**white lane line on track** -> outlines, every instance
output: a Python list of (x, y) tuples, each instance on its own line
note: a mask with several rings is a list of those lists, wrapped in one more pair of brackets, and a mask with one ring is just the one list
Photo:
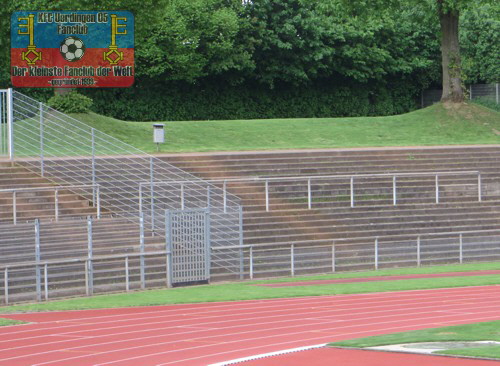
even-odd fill
[[(99, 343), (99, 345), (106, 345), (137, 341), (142, 341), (154, 338), (158, 338), (168, 336), (174, 336), (192, 334), (199, 334), (199, 330), (195, 331), (192, 331), (142, 337), (138, 337), (134, 338), (109, 342)], [(304, 325), (302, 324), (291, 326), (290, 325), (270, 328), (269, 326), (270, 322), (266, 322), (264, 317), (263, 322), (253, 324), (254, 326), (259, 325), (268, 326), (264, 328), (267, 331), (272, 330), (289, 329), (298, 327), (302, 329)], [(262, 327), (261, 329), (241, 331), (236, 333), (231, 333), (231, 335), (241, 335), (262, 332)], [(75, 350), (94, 346), (94, 344), (87, 345), (72, 347), (64, 347), (65, 350)], [(19, 359), (21, 358), (30, 357), (30, 355), (23, 355), (19, 356), (0, 359), (0, 361), (5, 360)], [(322, 325), (339, 323), (339, 320), (327, 321), (322, 320), (318, 323)], [(381, 316), (373, 316), (369, 317), (355, 319), (358, 321), (372, 319), (381, 319)], [(60, 351), (60, 349), (52, 350), (43, 352), (39, 352), (36, 354), (43, 354), (56, 353)], [(198, 341), (202, 339), (207, 340), (214, 337), (220, 337), (220, 335), (215, 335), (212, 336), (197, 337)], [(338, 329), (343, 328), (356, 327), (363, 326), (363, 324), (352, 324), (338, 328)], [(231, 328), (241, 329), (242, 325), (237, 325), (234, 326), (222, 328), (228, 330)], [(429, 314), (428, 310), (417, 313), (409, 313), (409, 315), (424, 314)], [(276, 323), (290, 323), (291, 319), (286, 319)], [(65, 343), (68, 341), (49, 342), (48, 344)], [(383, 324), (398, 321), (390, 321), (388, 322), (380, 322), (375, 324)], [(149, 344), (138, 347), (132, 347), (137, 348), (145, 347), (156, 344)], [(163, 342), (157, 344), (167, 344), (170, 342)], [(14, 350), (19, 348), (10, 348), (8, 351)], [(435, 318), (441, 318), (446, 315), (438, 316)], [(118, 334), (113, 334), (113, 336), (120, 335)], [(292, 319), (296, 321), (298, 319)], [(47, 344), (42, 344), (46, 346)]]
[[(325, 307), (321, 307), (321, 316), (318, 318), (318, 312), (304, 312), (298, 315), (296, 310), (302, 310), (302, 308), (293, 310), (296, 317), (300, 315), (302, 319), (308, 319), (323, 323), (328, 319), (328, 324), (343, 322), (346, 321), (337, 318), (342, 315), (336, 314), (328, 315), (328, 312), (336, 313), (348, 310), (351, 312), (362, 310), (366, 311), (356, 313), (357, 316), (368, 314), (372, 316), (361, 318), (357, 318), (357, 320), (368, 320), (374, 318), (380, 319), (386, 317), (392, 317), (394, 314), (380, 316), (379, 313), (386, 314), (388, 311), (387, 306), (363, 306), (365, 307), (353, 308), (331, 309), (330, 311)], [(220, 330), (228, 330), (232, 328), (241, 328), (247, 326), (252, 326), (261, 325), (269, 327), (269, 325), (289, 322), (298, 319), (290, 319), (290, 314), (288, 309), (284, 315), (268, 315), (257, 312), (256, 317), (248, 317), (243, 320), (247, 321), (256, 320), (245, 326), (238, 325), (220, 326), (224, 323), (229, 323), (237, 321), (242, 319), (218, 320), (211, 322), (198, 323), (196, 327), (202, 328), (204, 325), (206, 331)], [(443, 304), (435, 305), (406, 307), (403, 315), (408, 316), (432, 313), (437, 314), (443, 313), (449, 315), (447, 311), (442, 309)], [(100, 335), (93, 335), (93, 338), (115, 337), (121, 335), (129, 335), (133, 333), (149, 333), (153, 331), (176, 328), (180, 330), (185, 328), (181, 326), (167, 326), (138, 330), (130, 330), (125, 332)], [(27, 345), (15, 347), (9, 347), (8, 351), (36, 346), (47, 346), (52, 344), (67, 343), (67, 340), (61, 340)], [(500, 302), (500, 298), (496, 301), (490, 301), (478, 308), (476, 302), (469, 303), (477, 308), (474, 309), (484, 311), (489, 308), (498, 309)], [(81, 335), (83, 331), (75, 331), (51, 335), (55, 337), (75, 334), (75, 336)], [(167, 334), (170, 336), (197, 333), (196, 331), (184, 331)], [(118, 342), (128, 342), (136, 339), (140, 339), (160, 337), (158, 334), (154, 336), (133, 338), (122, 340)], [(269, 320), (270, 319), (284, 318), (286, 319), (270, 321)], [(105, 328), (107, 330), (121, 327)], [(462, 311), (456, 314), (464, 315)], [(218, 327), (208, 327), (212, 324)], [(154, 322), (157, 325), (163, 323)], [(240, 316), (243, 314), (239, 313), (236, 315)], [(379, 310), (374, 310), (378, 308), (382, 308)], [(197, 328), (198, 332), (202, 330)], [(108, 344), (108, 342), (104, 342), (103, 344)], [(79, 348), (87, 346), (80, 346)]]
[(251, 361), (268, 357), (276, 356), (286, 354), (303, 351), (324, 347), (328, 344), (324, 343), (323, 344), (308, 346), (301, 347), (289, 349), (273, 352), (246, 357), (217, 363), (211, 364), (207, 366), (226, 366), (248, 361)]
[[(324, 296), (308, 298), (309, 302), (305, 303), (303, 298), (297, 298), (293, 305), (301, 305), (305, 308), (318, 309), (326, 308), (330, 310), (332, 306), (324, 303), (334, 301), (336, 306), (342, 306), (347, 302), (350, 310), (354, 310), (350, 305), (354, 302), (353, 299), (345, 298), (346, 294), (337, 296)], [(91, 323), (87, 322), (84, 326), (89, 326), (97, 324), (103, 327), (105, 323), (110, 323), (114, 325), (120, 322), (124, 323), (129, 323), (133, 321), (152, 319), (157, 325), (159, 318), (165, 317), (171, 317), (179, 314), (172, 314), (160, 315), (164, 311), (149, 311), (151, 312), (134, 313), (134, 317), (129, 316), (133, 313), (123, 314), (119, 316), (127, 316), (126, 319), (102, 321)], [(402, 293), (385, 293), (391, 297), (386, 296), (384, 300), (374, 299), (368, 294), (363, 301), (363, 305), (369, 305), (373, 303), (384, 308), (386, 303), (390, 303), (394, 306), (400, 306), (399, 301), (414, 302), (414, 296), (409, 299), (405, 296), (395, 296)], [(72, 323), (75, 319), (65, 321), (55, 321), (51, 324), (69, 324), (60, 326), (31, 329), (25, 329), (15, 332), (9, 332), (8, 335), (18, 335), (17, 340), (40, 338), (37, 336), (19, 338), (20, 333), (38, 332), (41, 330), (60, 330), (64, 328), (74, 328), (79, 326)], [(270, 308), (275, 313), (283, 312), (283, 302), (280, 301), (272, 306), (258, 307), (248, 307), (238, 308), (238, 313), (248, 315), (257, 314), (261, 315), (263, 311), (269, 311)], [(448, 303), (459, 300), (460, 297), (460, 305), (465, 306), (471, 302), (471, 300), (462, 300), (463, 297), (469, 298), (471, 294), (451, 294), (441, 293), (439, 296), (445, 298)], [(201, 311), (193, 313), (191, 317), (184, 319), (189, 320), (216, 318), (220, 315), (220, 311)], [(483, 300), (490, 297), (496, 298), (496, 295), (489, 292), (486, 294), (481, 293)], [(434, 295), (419, 299), (420, 303), (427, 301), (433, 301)], [(81, 318), (81, 320), (96, 320), (102, 317)], [(179, 322), (179, 319), (166, 321), (165, 323)], [(152, 316), (141, 317), (137, 315), (150, 314)], [(0, 344), (4, 342), (9, 342), (12, 340), (1, 340)], [(121, 326), (113, 326), (108, 329), (115, 329)], [(373, 307), (365, 306), (365, 308), (373, 309)], [(122, 327), (131, 327), (127, 324)], [(215, 313), (212, 317), (207, 315)], [(103, 318), (111, 317), (113, 316), (103, 316)], [(231, 310), (235, 307), (233, 303)], [(308, 305), (314, 305), (312, 308)], [(453, 299), (453, 296), (458, 299)], [(248, 313), (243, 313), (248, 310)]]
[[(230, 302), (217, 302), (186, 304), (184, 308), (180, 309), (181, 305), (170, 305), (130, 308), (136, 314), (150, 314), (155, 318), (161, 313), (167, 313), (166, 316), (170, 313), (177, 315), (190, 315), (189, 311), (196, 314), (207, 314), (222, 311), (227, 308), (233, 309), (235, 305), (248, 305), (248, 309), (255, 309), (257, 305), (264, 305), (260, 308), (270, 308), (283, 306), (283, 304), (291, 302), (294, 304), (304, 301), (331, 300), (353, 302), (352, 298), (362, 297), (379, 302), (381, 296), (384, 301), (391, 294), (391, 300), (396, 299), (404, 299), (408, 297), (413, 297), (417, 292), (422, 292), (426, 295), (432, 295), (428, 293), (439, 291), (439, 296), (444, 296), (449, 292), (453, 293), (459, 292), (458, 296), (467, 296), (473, 293), (496, 287), (500, 287), (500, 285), (485, 285), (483, 286), (475, 286), (444, 288), (430, 289), (406, 290), (398, 291), (352, 294), (324, 295), (289, 298), (262, 299), (256, 300), (246, 300)], [(108, 318), (112, 321), (117, 321), (113, 318), (122, 317), (126, 317), (125, 321), (129, 321), (130, 312), (119, 314), (91, 316), (76, 318), (55, 320), (60, 323), (67, 323)], [(67, 311), (61, 313), (82, 312), (101, 312), (117, 310), (112, 308), (110, 309), (94, 309)], [(62, 312), (38, 312), (30, 314), (40, 315), (58, 313)], [(47, 321), (40, 321), (36, 324), (53, 323), (54, 319)], [(134, 310), (141, 310), (146, 308), (153, 310), (135, 312)], [(16, 314), (0, 314), (0, 316), (7, 316)], [(185, 314), (179, 314), (180, 311)]]
[[(116, 363), (131, 359), (136, 359), (148, 357), (159, 354), (166, 354), (189, 350), (211, 347), (214, 344), (201, 346), (189, 347), (152, 354), (149, 354), (103, 363), (101, 365)], [(173, 342), (168, 341), (166, 342), (160, 342), (151, 344), (141, 345), (133, 347), (128, 347), (95, 353), (91, 356), (101, 355), (124, 351), (128, 353), (132, 350), (155, 346), (169, 345)], [(234, 341), (224, 341), (224, 344), (253, 341), (261, 339), (267, 339), (279, 336), (275, 334), (268, 336), (262, 336), (250, 338), (239, 338), (239, 336), (256, 332), (258, 331), (245, 331), (243, 332), (231, 333), (230, 336), (237, 336), (238, 339)], [(337, 331), (338, 329), (347, 328), (366, 327), (367, 325), (374, 326), (393, 323), (401, 324), (402, 320), (395, 320), (393, 321), (389, 321), (366, 324), (367, 323), (345, 326), (333, 329), (325, 329), (325, 331)], [(83, 358), (88, 356), (84, 355), (70, 358), (61, 359), (54, 361), (44, 362), (36, 365), (42, 365)], [(428, 321), (433, 324), (437, 321), (444, 321), (439, 319), (450, 315), (442, 315), (440, 316), (427, 317), (422, 319)], [(302, 330), (295, 332), (287, 332), (286, 335), (304, 335), (303, 325), (297, 325)], [(481, 317), (479, 318), (472, 318), (467, 321), (490, 320), (493, 318), (491, 317)], [(395, 329), (408, 327), (409, 325), (386, 328), (381, 329)], [(349, 332), (348, 334), (362, 334), (368, 332), (366, 331)], [(274, 328), (271, 330), (290, 329), (290, 327), (280, 327), (278, 328)], [(310, 339), (309, 340), (323, 339), (328, 338), (324, 336)], [(447, 320), (451, 323), (457, 320)], [(415, 318), (410, 319), (410, 321), (414, 322)], [(494, 319), (500, 319), (500, 316), (499, 316)], [(418, 324), (424, 324), (422, 321)], [(135, 342), (140, 339), (134, 339)], [(109, 342), (112, 343), (120, 343), (118, 342)], [(269, 327), (264, 330), (269, 330)], [(330, 338), (333, 338), (333, 334)]]
[[(371, 331), (362, 330), (364, 331), (360, 331), (347, 333), (337, 334), (330, 336), (325, 336), (310, 338), (303, 338), (299, 341), (308, 342), (319, 342), (317, 341), (330, 342), (335, 337), (341, 336), (349, 338), (372, 334)], [(127, 361), (131, 359), (135, 359), (166, 354), (171, 352), (170, 351), (130, 358), (127, 358), (110, 362), (98, 364), (95, 366), (100, 366)], [(213, 353), (208, 356), (213, 356), (256, 349), (262, 348), (262, 345), (258, 346), (250, 347), (242, 347), (235, 350)], [(409, 325), (399, 326), (377, 329), (377, 331), (382, 331), (388, 333), (409, 330), (415, 328), (408, 329)], [(202, 356), (194, 357), (158, 364), (157, 366), (177, 364), (189, 361), (198, 360), (207, 356), (205, 355)], [(299, 342), (297, 339), (292, 341), (284, 342), (270, 344), (268, 345), (279, 346)], [(491, 318), (476, 318), (469, 321), (474, 322), (488, 320)], [(426, 324), (430, 327), (435, 327), (435, 323), (431, 322)], [(454, 323), (445, 323), (444, 324), (450, 325)], [(304, 333), (297, 333), (302, 335)], [(228, 343), (235, 343), (236, 341)]]
[[(454, 294), (458, 297), (463, 297), (464, 295), (465, 294), (460, 294), (460, 296), (457, 295), (459, 294)], [(337, 297), (332, 297), (329, 299), (335, 299), (335, 300), (339, 298)], [(325, 306), (321, 306), (319, 307), (314, 307), (317, 308), (325, 308)], [(403, 296), (399, 296), (399, 298), (403, 298)], [(320, 299), (316, 297), (315, 300)], [(306, 305), (301, 303), (300, 305)], [(472, 295), (474, 294), (469, 294), (469, 296)], [(384, 293), (387, 295), (388, 295), (388, 293)], [(286, 302), (289, 303), (289, 301)], [(286, 304), (289, 305), (291, 304)], [(469, 290), (468, 292), (470, 292)], [(440, 295), (442, 295), (441, 293)]]

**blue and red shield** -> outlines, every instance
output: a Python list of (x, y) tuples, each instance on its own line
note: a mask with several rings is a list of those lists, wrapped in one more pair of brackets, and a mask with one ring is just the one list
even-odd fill
[(134, 81), (134, 17), (130, 12), (124, 11), (20, 11), (12, 14), (11, 23), (11, 74), (12, 84), (16, 87), (68, 87), (72, 88), (85, 87), (130, 87)]

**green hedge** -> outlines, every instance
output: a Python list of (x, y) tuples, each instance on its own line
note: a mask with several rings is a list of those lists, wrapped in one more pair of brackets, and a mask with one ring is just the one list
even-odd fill
[(338, 86), (325, 82), (307, 87), (282, 86), (271, 89), (256, 85), (227, 86), (214, 82), (204, 86), (198, 85), (173, 84), (160, 87), (118, 89), (87, 90), (83, 92), (92, 97), (94, 104), (92, 109), (98, 113), (125, 120), (142, 121), (220, 120), (243, 119), (292, 118), (389, 115), (402, 113), (415, 109), (418, 91), (409, 88), (401, 82), (396, 82), (389, 85), (371, 86), (364, 85)]
[(87, 113), (90, 109), (93, 103), (92, 99), (73, 90), (69, 93), (59, 94), (52, 97), (48, 101), (48, 105), (53, 108), (61, 112), (66, 113)]

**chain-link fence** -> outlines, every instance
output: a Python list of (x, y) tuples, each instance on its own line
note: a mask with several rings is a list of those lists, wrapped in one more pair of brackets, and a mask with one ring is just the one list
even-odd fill
[[(492, 103), (500, 104), (500, 83), (494, 83), (490, 84), (472, 84), (466, 88), (467, 97), (471, 100), (479, 100), (487, 102)], [(421, 95), (421, 99), (420, 103), (422, 108), (428, 107), (429, 106), (440, 101), (442, 93), (442, 89), (430, 89), (422, 91)]]

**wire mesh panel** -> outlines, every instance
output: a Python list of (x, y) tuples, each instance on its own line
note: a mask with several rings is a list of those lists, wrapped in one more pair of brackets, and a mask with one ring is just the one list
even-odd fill
[(436, 265), (456, 263), (459, 262), (460, 252), (460, 240), (459, 235), (454, 235), (452, 236), (422, 237), (420, 245), (420, 256), (422, 265)]
[(469, 92), (471, 100), (478, 99), (489, 100), (493, 102), (499, 103), (499, 89), (498, 84), (474, 84), (469, 87)]
[(463, 235), (461, 246), (461, 257), (463, 262), (467, 262), (469, 263), (481, 261), (496, 261), (500, 260), (500, 236), (496, 233), (486, 233), (482, 234), (478, 233), (471, 233), (469, 234)]
[(207, 210), (202, 209), (200, 210), (168, 211), (166, 214), (166, 224), (167, 250), (171, 253), (171, 257), (169, 269), (170, 277), (170, 283), (172, 286), (193, 283), (208, 282), (210, 274), (210, 229), (209, 214)]
[(420, 264), (420, 245), (418, 239), (412, 238), (414, 239), (388, 240), (379, 239), (377, 242), (377, 257), (378, 255), (377, 263), (379, 269), (404, 267), (419, 266)]
[[(240, 209), (239, 198), (203, 181), (199, 178), (160, 159), (150, 156), (128, 144), (95, 129), (63, 113), (57, 111), (15, 90), (12, 94), (14, 139), (13, 153), (16, 158), (16, 163), (58, 184), (73, 185), (91, 184), (87, 189), (77, 192), (80, 196), (93, 203), (99, 198), (100, 205), (115, 216), (133, 220), (143, 215), (146, 227), (159, 236), (163, 235), (165, 209), (176, 210), (187, 208), (223, 207), (212, 210), (213, 236), (219, 245), (238, 245), (240, 241)], [(169, 187), (155, 186), (154, 182), (168, 182), (170, 181), (188, 181), (187, 185), (183, 187), (177, 185), (173, 191)], [(99, 195), (96, 189), (99, 185)], [(150, 184), (141, 186), (145, 182)], [(207, 205), (207, 196), (210, 200)]]
[(357, 240), (353, 239), (354, 240), (337, 241), (335, 244), (335, 267), (337, 271), (364, 270), (370, 270), (376, 268), (376, 263), (377, 259), (374, 240), (366, 239)]

